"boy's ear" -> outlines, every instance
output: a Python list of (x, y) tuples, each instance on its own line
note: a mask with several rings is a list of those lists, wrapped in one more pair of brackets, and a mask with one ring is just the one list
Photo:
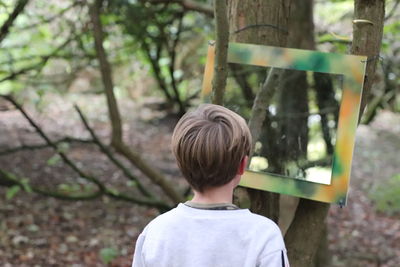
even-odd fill
[(236, 174), (243, 175), (244, 172), (247, 165), (248, 158), (247, 154), (241, 161), (239, 165), (238, 173)]

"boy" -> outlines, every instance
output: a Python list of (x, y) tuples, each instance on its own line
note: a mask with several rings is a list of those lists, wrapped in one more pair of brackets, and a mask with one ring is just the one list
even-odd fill
[(240, 209), (232, 204), (233, 190), (238, 184), (246, 166), (251, 145), (251, 135), (244, 119), (235, 113), (221, 106), (209, 104), (203, 104), (194, 111), (186, 114), (182, 117), (176, 126), (172, 137), (172, 148), (179, 167), (194, 191), (194, 196), (192, 200), (178, 206), (170, 211), (159, 216), (147, 225), (137, 240), (132, 267), (175, 267), (222, 267), (289, 266), (284, 243), (279, 229), (274, 222), (264, 217), (252, 213), (247, 209)]

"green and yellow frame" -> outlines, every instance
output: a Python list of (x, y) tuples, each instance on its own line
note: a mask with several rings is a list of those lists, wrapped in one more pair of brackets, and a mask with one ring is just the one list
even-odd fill
[[(246, 171), (242, 178), (240, 185), (246, 187), (284, 194), (325, 202), (345, 205), (349, 186), (351, 167), (356, 130), (357, 126), (365, 72), (367, 57), (305, 50), (274, 47), (237, 43), (230, 43), (228, 50), (228, 63), (234, 63), (306, 71), (343, 75), (343, 82), (342, 95), (333, 161), (331, 183), (330, 185), (316, 183), (263, 172)], [(210, 98), (212, 89), (212, 82), (214, 70), (215, 45), (209, 43), (202, 90), (202, 95), (207, 102)]]

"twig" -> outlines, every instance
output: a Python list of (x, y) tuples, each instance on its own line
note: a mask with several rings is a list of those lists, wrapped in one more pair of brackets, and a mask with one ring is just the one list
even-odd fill
[(119, 168), (123, 171), (123, 172), (130, 180), (135, 181), (139, 190), (146, 196), (154, 199), (154, 196), (148, 191), (146, 189), (141, 183), (138, 178), (133, 175), (123, 164), (123, 163), (116, 158), (111, 152), (100, 140), (97, 136), (94, 131), (90, 126), (86, 118), (83, 114), (79, 107), (75, 104), (74, 107), (78, 113), (82, 122), (92, 137), (94, 142), (100, 149), (110, 160), (112, 162)]
[(182, 101), (180, 97), (179, 91), (176, 82), (177, 82), (174, 75), (175, 69), (176, 52), (177, 46), (179, 42), (183, 24), (183, 13), (178, 14), (179, 18), (179, 19), (176, 36), (173, 40), (172, 45), (171, 47), (168, 47), (168, 51), (170, 55), (171, 60), (168, 69), (169, 67), (169, 73), (171, 81), (172, 88), (175, 95), (175, 98), (179, 106), (179, 115), (183, 116), (186, 110), (185, 111), (185, 106)]
[(400, 0), (397, 0), (393, 7), (388, 13), (388, 14), (385, 16), (384, 21), (386, 21), (392, 17), (395, 13), (396, 10), (400, 2)]

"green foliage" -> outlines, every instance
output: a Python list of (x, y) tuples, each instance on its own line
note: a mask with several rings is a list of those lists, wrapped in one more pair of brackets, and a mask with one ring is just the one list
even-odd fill
[(387, 182), (379, 184), (370, 194), (370, 198), (375, 202), (375, 206), (378, 211), (385, 212), (389, 214), (400, 213), (400, 173), (390, 178)]
[(46, 163), (47, 163), (47, 165), (51, 166), (55, 166), (57, 163), (61, 161), (61, 158), (59, 154), (56, 154), (54, 155), (48, 159)]
[(100, 256), (102, 260), (105, 264), (109, 264), (111, 261), (117, 257), (119, 253), (118, 252), (115, 248), (102, 248), (100, 252)]
[(25, 192), (30, 193), (32, 193), (32, 189), (29, 184), (29, 180), (26, 178), (22, 179), (21, 179), (20, 183), (22, 186)]
[(7, 189), (6, 194), (6, 198), (7, 200), (11, 200), (20, 190), (20, 186), (19, 185), (15, 185)]

